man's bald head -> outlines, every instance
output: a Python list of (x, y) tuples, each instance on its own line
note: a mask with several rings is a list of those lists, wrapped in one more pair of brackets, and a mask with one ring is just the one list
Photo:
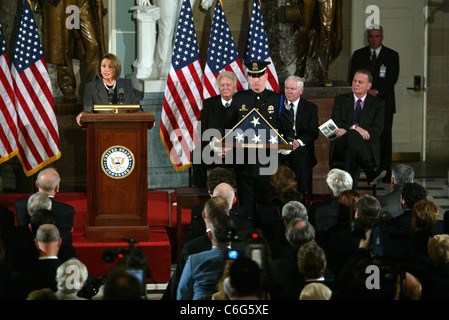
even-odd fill
[(59, 191), (60, 178), (59, 174), (55, 168), (47, 168), (40, 171), (37, 178), (36, 183), (37, 188), (41, 191), (46, 193), (50, 195), (53, 195)]
[(220, 196), (224, 198), (229, 204), (229, 208), (232, 208), (235, 198), (235, 191), (233, 187), (226, 183), (220, 183), (220, 184), (216, 186), (213, 192), (213, 197), (218, 196)]

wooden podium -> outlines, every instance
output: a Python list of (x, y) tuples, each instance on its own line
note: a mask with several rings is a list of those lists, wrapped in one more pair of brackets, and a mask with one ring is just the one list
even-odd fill
[(88, 218), (86, 228), (86, 242), (121, 242), (126, 238), (132, 238), (140, 242), (148, 242), (150, 234), (147, 219), (147, 199), (148, 195), (147, 168), (147, 130), (154, 126), (155, 118), (153, 113), (84, 113), (81, 119), (83, 127), (87, 129), (87, 183), (88, 205)]

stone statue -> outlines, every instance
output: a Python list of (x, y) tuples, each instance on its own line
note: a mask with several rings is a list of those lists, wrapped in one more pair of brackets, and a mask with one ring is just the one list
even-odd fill
[[(38, 0), (38, 5), (36, 11), (42, 12), (42, 34), (43, 39), (42, 43), (45, 56), (48, 63), (57, 65), (57, 73), (58, 85), (62, 92), (66, 101), (76, 101), (76, 81), (73, 69), (72, 62), (73, 58), (85, 61), (86, 77), (86, 83), (94, 81), (96, 77), (96, 64), (105, 51), (103, 39), (103, 6), (101, 0)], [(66, 8), (71, 5), (76, 6), (79, 10), (79, 29), (67, 27), (66, 20), (69, 14), (66, 14)]]
[(302, 8), (302, 12), (296, 41), (298, 57), (296, 75), (304, 77), (306, 68), (307, 58), (316, 58), (317, 61), (319, 77), (323, 85), (328, 86), (334, 85), (328, 78), (328, 71), (329, 63), (335, 59), (339, 54), (342, 48), (342, 13), (341, 8), (342, 4), (342, 0), (294, 0)]
[[(183, 0), (153, 0), (154, 4), (160, 8), (160, 18), (158, 21), (158, 35), (156, 57), (155, 61), (157, 68), (152, 68), (157, 70), (160, 79), (165, 79), (167, 78), (171, 62), (174, 42), (174, 37), (180, 10)], [(206, 10), (213, 4), (213, 0), (201, 0), (201, 6)], [(193, 8), (196, 0), (190, 0), (191, 7)], [(138, 0), (138, 4), (148, 2), (147, 0)]]

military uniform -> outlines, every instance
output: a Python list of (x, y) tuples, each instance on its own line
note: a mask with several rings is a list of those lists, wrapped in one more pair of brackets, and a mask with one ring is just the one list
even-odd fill
[[(240, 121), (255, 107), (269, 124), (280, 133), (287, 142), (292, 142), (294, 138), (294, 132), (293, 127), (288, 110), (285, 107), (285, 97), (281, 94), (265, 88), (262, 92), (258, 93), (252, 90), (253, 89), (237, 92), (234, 96), (231, 107), (238, 109), (238, 118), (236, 124)], [(269, 203), (274, 199), (269, 182), (270, 175), (260, 175), (260, 167), (269, 167), (269, 164), (261, 165), (257, 158), (255, 164), (249, 164), (248, 150), (245, 154), (245, 159), (244, 164), (238, 164), (238, 161), (234, 166), (236, 177), (239, 204), (245, 208), (245, 212), (249, 212), (252, 217), (255, 218), (254, 213), (256, 205), (261, 205)], [(254, 225), (257, 227), (257, 220)], [(247, 71), (251, 75), (250, 70)], [(278, 160), (276, 154), (276, 161)]]

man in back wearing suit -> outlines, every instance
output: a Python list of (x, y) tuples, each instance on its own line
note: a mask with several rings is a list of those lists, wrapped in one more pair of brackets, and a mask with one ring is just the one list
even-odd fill
[(317, 105), (306, 100), (300, 97), (304, 90), (304, 82), (299, 76), (289, 76), (285, 81), (285, 95), (287, 99), (287, 108), (291, 115), (291, 119), (293, 123), (293, 128), (295, 132), (293, 144), (297, 146), (295, 150), (286, 155), (280, 154), (280, 163), (288, 165), (295, 174), (298, 184), (298, 189), (302, 194), (303, 198), (308, 188), (312, 168), (318, 163), (315, 154), (315, 147), (314, 142), (318, 137), (318, 110)]
[(380, 138), (384, 125), (384, 112), (385, 104), (383, 100), (368, 94), (368, 90), (372, 87), (372, 76), (370, 71), (366, 69), (359, 69), (354, 75), (352, 83), (352, 92), (335, 97), (332, 113), (332, 119), (338, 127), (336, 134), (337, 139), (330, 141), (329, 161), (331, 169), (334, 161), (344, 162), (344, 170), (350, 174), (353, 179), (353, 189), (357, 188), (360, 170), (361, 169), (365, 172), (367, 179), (369, 185), (376, 184), (378, 180), (384, 177), (386, 172), (379, 169), (380, 155)]
[[(219, 166), (228, 167), (225, 163), (225, 149), (216, 152), (210, 148), (209, 142), (212, 137), (211, 135), (207, 141), (203, 141), (203, 134), (212, 135), (218, 139), (224, 137), (226, 129), (232, 129), (238, 115), (236, 109), (230, 107), (237, 84), (237, 76), (232, 72), (223, 70), (217, 78), (220, 94), (204, 100), (200, 118), (201, 124), (201, 142), (200, 146), (201, 154), (201, 163), (196, 163), (196, 157), (194, 157), (193, 170), (193, 185), (200, 187), (206, 187), (207, 169), (219, 165)], [(210, 165), (204, 163), (203, 154), (207, 154), (214, 159), (214, 163)], [(204, 132), (209, 129), (216, 129), (215, 135), (213, 131)], [(194, 153), (200, 151), (195, 149)]]
[(373, 77), (372, 87), (368, 90), (368, 94), (385, 100), (384, 123), (384, 128), (380, 138), (381, 145), (380, 154), (380, 168), (387, 171), (387, 175), (383, 178), (383, 182), (390, 183), (392, 154), (392, 134), (393, 116), (396, 111), (395, 96), (395, 92), (394, 87), (398, 79), (399, 73), (399, 56), (397, 52), (387, 47), (382, 44), (384, 38), (383, 29), (380, 25), (371, 25), (367, 31), (367, 36), (369, 45), (354, 52), (351, 60), (350, 79), (352, 79), (356, 71), (361, 68), (365, 68), (370, 69)]
[(392, 168), (391, 181), (391, 187), (392, 191), (386, 194), (382, 197), (378, 198), (381, 208), (382, 213), (389, 213), (392, 217), (396, 217), (402, 214), (404, 210), (401, 203), (401, 195), (404, 185), (408, 183), (413, 182), (414, 176), (414, 169), (406, 164), (398, 164)]
[[(49, 167), (51, 168), (46, 168), (40, 171), (37, 177), (36, 186), (40, 192), (46, 193), (50, 198), (52, 202), (51, 209), (55, 219), (55, 224), (60, 232), (63, 243), (68, 244), (72, 244), (72, 233), (75, 210), (72, 206), (59, 202), (54, 199), (57, 192), (59, 192), (61, 179), (59, 174), (56, 169)], [(30, 223), (30, 215), (27, 208), (28, 198), (21, 198), (16, 201), (15, 205), (18, 225), (26, 225)]]

